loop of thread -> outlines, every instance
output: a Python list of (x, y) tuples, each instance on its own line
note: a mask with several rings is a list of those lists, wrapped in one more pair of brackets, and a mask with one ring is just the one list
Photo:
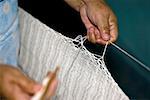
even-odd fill
[[(86, 41), (88, 37), (86, 36), (82, 37), (82, 35), (78, 35), (74, 40), (74, 41), (78, 42), (78, 46), (80, 44), (82, 48), (83, 46), (84, 41), (85, 43), (85, 39)], [(106, 42), (106, 44), (104, 48), (104, 50), (101, 57), (98, 59), (104, 59), (104, 58), (108, 44), (108, 42)]]
[(75, 47), (80, 48), (72, 64), (73, 66), (73, 64), (80, 52), (81, 51), (85, 51), (81, 53), (86, 53), (84, 54), (88, 55), (88, 57), (92, 60), (90, 61), (95, 62), (96, 66), (97, 66), (98, 70), (102, 70), (108, 77), (108, 78), (112, 79), (110, 73), (108, 71), (104, 61), (104, 58), (108, 44), (108, 42), (106, 42), (106, 44), (104, 48), (104, 50), (102, 56), (101, 55), (93, 54), (87, 50), (85, 46), (82, 44), (86, 41), (84, 40), (87, 40), (88, 37), (86, 36), (82, 37), (82, 35), (78, 35), (75, 39), (71, 40), (74, 42), (78, 42), (77, 43)]
[(78, 46), (79, 45), (83, 46), (83, 44), (87, 38), (87, 36), (82, 37), (82, 35), (78, 35), (73, 41), (78, 42)]

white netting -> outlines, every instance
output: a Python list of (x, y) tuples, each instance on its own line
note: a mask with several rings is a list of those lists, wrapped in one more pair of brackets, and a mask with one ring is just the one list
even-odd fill
[(19, 14), (20, 12), (20, 21), (21, 41), (21, 45), (19, 59), (19, 63), (23, 71), (32, 78), (40, 82), (41, 82), (49, 70), (54, 70), (58, 64), (61, 68), (58, 76), (59, 82), (58, 88), (56, 94), (53, 98), (55, 100), (128, 100), (128, 98), (116, 83), (107, 69), (102, 56), (96, 55), (89, 52), (83, 45), (83, 43), (85, 39), (85, 37), (79, 36), (75, 39), (68, 38), (48, 27), (36, 19), (26, 12), (24, 10), (20, 9)]

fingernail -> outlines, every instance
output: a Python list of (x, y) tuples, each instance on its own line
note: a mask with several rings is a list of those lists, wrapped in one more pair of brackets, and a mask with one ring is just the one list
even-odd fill
[(94, 32), (94, 28), (92, 27), (90, 27), (89, 32), (92, 33)]
[(110, 35), (105, 33), (103, 35), (102, 33), (102, 38), (106, 41), (108, 41), (110, 39)]
[(34, 91), (37, 92), (42, 88), (42, 87), (43, 86), (38, 84), (34, 86)]

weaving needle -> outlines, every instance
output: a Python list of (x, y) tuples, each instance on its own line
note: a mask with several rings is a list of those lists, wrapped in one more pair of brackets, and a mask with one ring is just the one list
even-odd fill
[(56, 78), (57, 76), (57, 74), (60, 68), (58, 67), (57, 66), (55, 70), (52, 74), (51, 77), (49, 77), (47, 76), (43, 81), (43, 86), (41, 90), (33, 96), (31, 100), (45, 100), (45, 97), (48, 91), (49, 87)]
[(44, 100), (44, 96), (45, 97), (47, 92), (48, 92), (49, 87), (56, 78), (57, 74), (59, 70), (59, 66), (58, 68), (57, 66), (55, 70), (53, 74), (52, 72), (52, 75), (50, 79), (45, 87), (45, 91), (44, 91), (42, 96), (40, 100)]

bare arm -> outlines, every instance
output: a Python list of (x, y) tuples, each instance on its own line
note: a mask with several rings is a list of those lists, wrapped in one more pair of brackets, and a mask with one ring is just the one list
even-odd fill
[(81, 4), (82, 6), (83, 1), (81, 0), (64, 0), (64, 1), (77, 11), (79, 11)]
[(114, 13), (113, 12), (105, 2), (104, 0), (65, 0), (70, 6), (80, 13), (81, 18), (83, 22), (84, 23), (87, 30), (87, 35), (89, 40), (94, 43), (106, 44), (107, 40), (108, 41), (114, 42), (117, 38), (118, 36), (118, 32), (117, 19)]

